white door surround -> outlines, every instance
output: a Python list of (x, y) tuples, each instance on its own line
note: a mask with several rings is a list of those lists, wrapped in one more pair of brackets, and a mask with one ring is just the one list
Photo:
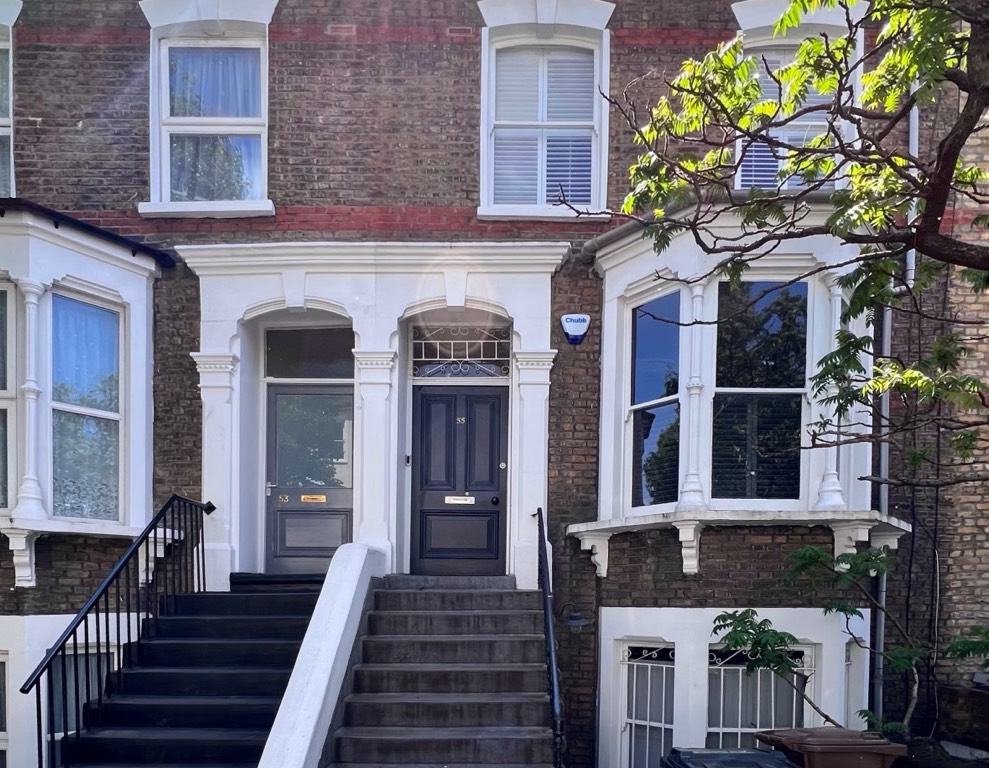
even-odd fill
[(510, 383), (508, 530), (508, 573), (516, 575), (519, 588), (537, 587), (537, 529), (531, 513), (546, 504), (549, 382), (555, 352), (550, 345), (552, 323), (551, 278), (570, 248), (567, 242), (367, 243), (307, 243), (183, 246), (177, 251), (199, 278), (201, 301), (201, 347), (193, 356), (199, 369), (203, 411), (203, 496), (218, 506), (206, 529), (208, 588), (226, 589), (231, 571), (261, 571), (258, 546), (264, 482), (257, 451), (240, 448), (261, 443), (260, 395), (263, 363), (256, 337), (265, 321), (291, 319), (295, 327), (324, 324), (331, 315), (352, 326), (355, 334), (354, 540), (387, 551), (389, 572), (408, 572), (410, 471), (406, 459), (411, 449), (406, 330), (410, 319), (437, 310), (474, 310), (504, 318), (512, 327), (513, 347)]

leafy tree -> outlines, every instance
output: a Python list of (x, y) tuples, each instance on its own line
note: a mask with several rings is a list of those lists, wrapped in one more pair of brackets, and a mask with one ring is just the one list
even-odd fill
[[(864, 316), (871, 320), (882, 307), (929, 317), (920, 299), (948, 265), (961, 268), (960, 276), (979, 292), (989, 286), (989, 245), (942, 231), (942, 223), (956, 201), (989, 206), (988, 171), (965, 157), (967, 144), (989, 130), (989, 3), (973, 0), (793, 0), (775, 27), (778, 35), (793, 33), (807, 14), (826, 8), (843, 9), (847, 28), (841, 36), (817, 35), (801, 40), (793, 60), (774, 70), (764, 58), (745, 51), (741, 35), (698, 60), (685, 61), (679, 74), (662, 80), (665, 90), (640, 125), (641, 108), (630, 95), (610, 100), (629, 122), (642, 152), (630, 171), (632, 186), (622, 214), (644, 220), (660, 254), (682, 233), (718, 262), (712, 271), (736, 284), (751, 263), (789, 243), (826, 234), (856, 248), (842, 266), (848, 273), (840, 279), (849, 296), (843, 320), (847, 323)], [(862, 357), (871, 354), (872, 337), (841, 331), (836, 351), (821, 361), (813, 380), (818, 394), (835, 405), (835, 415), (811, 426), (812, 443), (819, 445), (862, 440), (837, 428), (856, 406), (874, 407), (874, 397), (886, 393), (910, 400), (901, 422), (873, 418), (878, 432), (868, 438), (905, 446), (904, 434), (930, 427), (944, 432), (959, 471), (936, 480), (899, 477), (870, 479), (940, 486), (989, 477), (973, 460), (989, 443), (978, 428), (989, 425), (981, 380), (958, 370), (970, 349), (960, 332), (946, 332), (914, 359), (884, 358), (864, 367)], [(912, 154), (904, 141), (911, 109), (958, 102), (960, 96), (965, 104), (955, 115), (941, 108), (937, 117), (946, 124), (940, 139)], [(747, 156), (769, 152), (781, 160), (780, 172), (769, 188), (735, 189), (735, 179)], [(903, 258), (911, 249), (921, 256), (916, 273), (908, 276)], [(920, 466), (931, 461), (922, 451), (911, 458)], [(988, 214), (975, 217), (976, 228), (989, 226)], [(818, 127), (818, 135), (807, 135), (808, 120)], [(945, 411), (941, 403), (966, 409)]]
[[(989, 225), (989, 213), (974, 215), (971, 238), (943, 226), (957, 205), (984, 211), (989, 204), (989, 177), (984, 158), (973, 162), (975, 141), (989, 134), (989, 4), (983, 0), (791, 0), (774, 31), (798, 42), (793, 59), (776, 68), (756, 50), (746, 52), (741, 35), (696, 60), (687, 60), (677, 74), (647, 76), (636, 87), (659, 81), (663, 94), (647, 107), (636, 102), (632, 87), (609, 102), (624, 116), (642, 153), (630, 169), (631, 188), (620, 213), (643, 222), (660, 255), (681, 235), (702, 250), (716, 266), (697, 280), (717, 276), (736, 288), (751, 263), (808, 238), (829, 236), (850, 247), (839, 281), (847, 297), (835, 351), (820, 361), (811, 379), (817, 396), (834, 406), (832, 414), (809, 426), (812, 447), (864, 441), (888, 444), (904, 461), (888, 476), (868, 475), (873, 482), (931, 489), (988, 479), (989, 417), (987, 386), (964, 365), (983, 323), (931, 308), (931, 289), (949, 279), (964, 281), (978, 294), (989, 290), (989, 238), (979, 236)], [(829, 602), (825, 610), (851, 617), (865, 604), (884, 612), (867, 587), (872, 577), (890, 567), (886, 556), (873, 548), (833, 560), (829, 552), (809, 548), (796, 553), (795, 573), (856, 598)], [(730, 646), (750, 652), (750, 667), (770, 669), (784, 677), (792, 670), (786, 648), (795, 641), (749, 611), (723, 613), (716, 626)], [(908, 729), (917, 703), (920, 667), (937, 663), (932, 648), (887, 613), (897, 640), (881, 650), (888, 669), (903, 670), (910, 681), (904, 723)], [(876, 357), (871, 335), (851, 332), (860, 318), (872, 325), (886, 312), (889, 319), (941, 324), (943, 332), (927, 335), (919, 348)], [(775, 157), (781, 167), (773, 182), (738, 190), (735, 182), (747, 157)], [(821, 9), (839, 9), (846, 20), (841, 34), (799, 35), (801, 20)], [(767, 294), (749, 294), (720, 319), (719, 335), (752, 322)], [(989, 637), (983, 628), (952, 643), (942, 657), (986, 657)], [(930, 110), (937, 130), (914, 151), (905, 139), (913, 110)], [(867, 429), (843, 429), (864, 410), (872, 412)], [(755, 447), (759, 455), (786, 440), (782, 433)], [(878, 406), (881, 395), (895, 400), (892, 416)], [(782, 348), (774, 350), (773, 363), (786, 359)], [(907, 267), (910, 253), (918, 255), (915, 270)], [(731, 353), (747, 357), (742, 346), (735, 344)], [(731, 441), (715, 441), (726, 451)]]

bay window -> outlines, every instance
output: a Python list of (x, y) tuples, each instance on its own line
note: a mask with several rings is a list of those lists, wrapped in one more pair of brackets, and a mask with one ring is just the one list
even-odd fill
[(52, 508), (54, 516), (110, 521), (119, 519), (120, 495), (120, 370), (120, 315), (116, 311), (55, 293), (52, 298)]

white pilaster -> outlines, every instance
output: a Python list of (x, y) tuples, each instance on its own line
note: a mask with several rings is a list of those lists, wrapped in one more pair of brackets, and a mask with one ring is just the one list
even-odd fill
[(201, 352), (192, 354), (200, 376), (200, 386), (203, 409), (202, 469), (203, 475), (202, 498), (212, 501), (218, 509), (205, 519), (206, 585), (208, 590), (228, 590), (230, 573), (235, 568), (233, 518), (235, 513), (234, 476), (240, 453), (235, 441), (234, 384), (239, 358), (232, 354), (214, 354)]
[(694, 323), (690, 329), (690, 373), (687, 385), (689, 402), (687, 407), (688, 419), (688, 463), (677, 507), (677, 511), (705, 512), (708, 507), (704, 495), (703, 487), (700, 476), (700, 457), (701, 441), (697, 438), (701, 433), (700, 419), (701, 415), (700, 401), (703, 389), (702, 365), (702, 326), (698, 324), (702, 318), (705, 281), (691, 284), (691, 319)]
[[(837, 466), (838, 445), (831, 445), (822, 449), (825, 453), (825, 470), (818, 491), (818, 498), (814, 508), (818, 510), (836, 510), (845, 509), (842, 486), (838, 475)], [(841, 326), (842, 289), (834, 277), (830, 285), (830, 340), (828, 352), (835, 351), (837, 344), (836, 335)], [(825, 406), (829, 412), (825, 414), (833, 426), (838, 427), (835, 406)], [(827, 395), (834, 395), (834, 388), (829, 388)], [(840, 439), (840, 434), (836, 434), (835, 443)]]
[(509, 468), (515, 480), (516, 493), (509, 511), (509, 573), (515, 574), (519, 589), (535, 589), (538, 585), (538, 532), (536, 520), (532, 516), (539, 507), (546, 509), (547, 536), (553, 521), (553, 510), (547, 510), (549, 396), (550, 374), (557, 350), (537, 352), (517, 351), (514, 356), (518, 389), (518, 436), (515, 442), (514, 466)]
[(25, 309), (25, 377), (20, 389), (25, 401), (24, 470), (18, 490), (18, 502), (12, 514), (13, 520), (46, 520), (48, 516), (44, 507), (43, 495), (38, 476), (38, 459), (40, 431), (39, 397), (41, 393), (38, 381), (38, 363), (41, 352), (39, 348), (39, 302), (46, 289), (42, 283), (26, 279), (18, 279), (17, 284), (23, 296)]
[(381, 351), (354, 350), (354, 355), (357, 369), (355, 414), (359, 451), (355, 458), (354, 541), (375, 547), (387, 553), (387, 570), (392, 573), (396, 560), (394, 534), (395, 524), (392, 513), (395, 495), (394, 490), (397, 472), (392, 413), (393, 372), (397, 353), (391, 350)]

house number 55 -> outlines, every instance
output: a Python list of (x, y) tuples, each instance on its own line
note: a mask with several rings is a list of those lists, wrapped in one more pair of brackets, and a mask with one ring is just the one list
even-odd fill
[(457, 417), (456, 420), (456, 424), (461, 425), (465, 424), (467, 420), (466, 417)]

